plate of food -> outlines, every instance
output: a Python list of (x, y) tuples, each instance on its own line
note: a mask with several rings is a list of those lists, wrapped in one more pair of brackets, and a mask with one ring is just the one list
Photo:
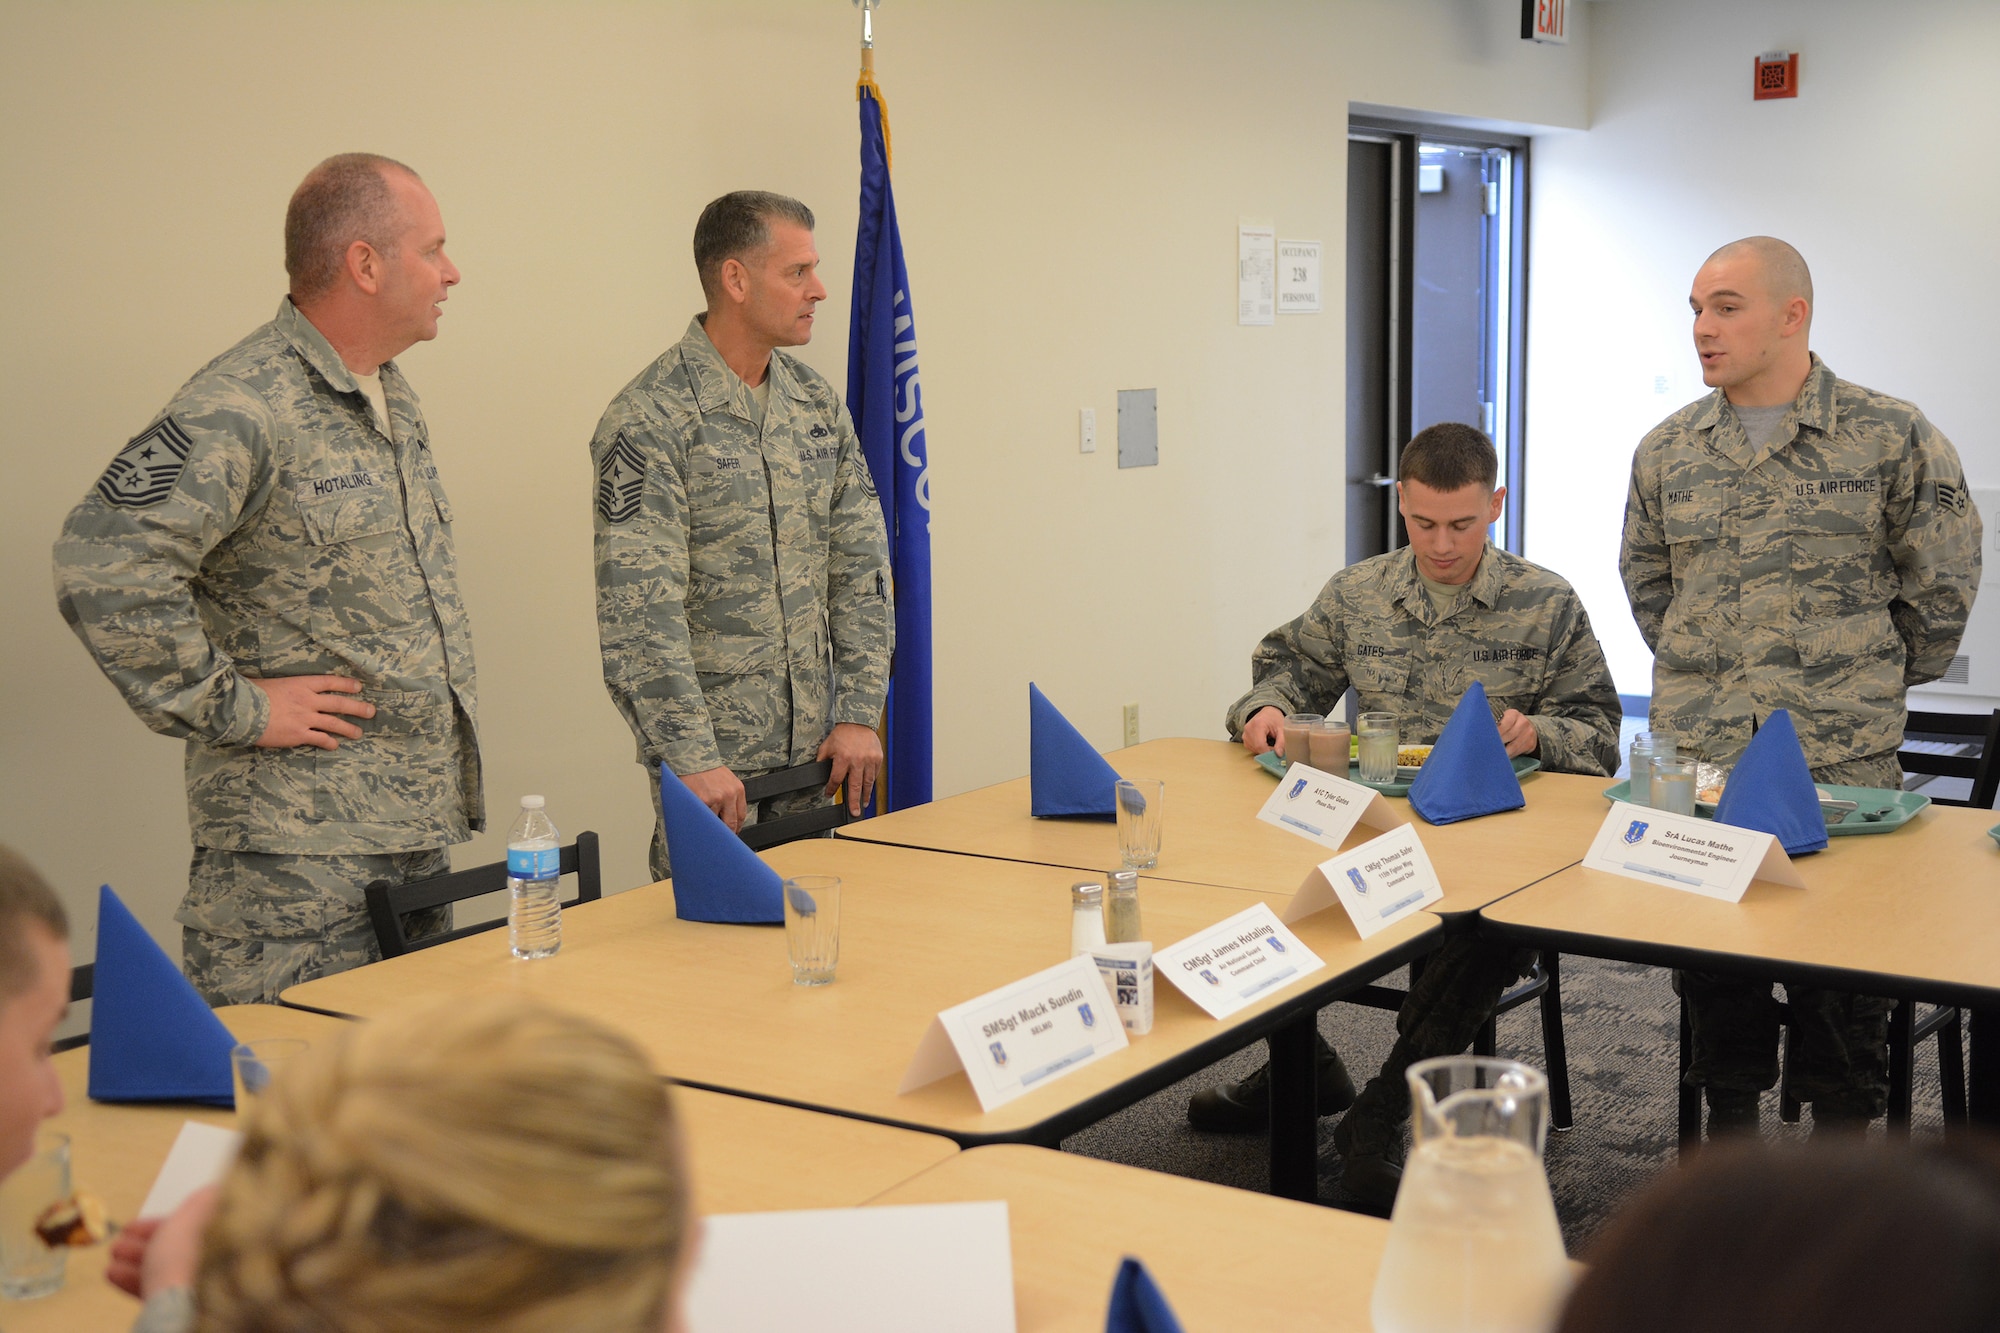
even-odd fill
[[(1849, 836), (1887, 833), (1904, 825), (1931, 801), (1920, 792), (1908, 792), (1830, 784), (1815, 784), (1828, 836)], [(1698, 818), (1713, 819), (1727, 778), (1727, 772), (1705, 763), (1698, 766), (1696, 813)], [(1616, 783), (1603, 790), (1603, 795), (1615, 801), (1631, 801), (1629, 780)]]

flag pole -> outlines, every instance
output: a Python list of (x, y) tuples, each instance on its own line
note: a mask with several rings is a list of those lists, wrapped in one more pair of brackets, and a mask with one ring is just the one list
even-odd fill
[[(881, 0), (853, 0), (861, 12), (860, 71), (856, 89), (857, 101), (864, 100), (872, 93), (876, 97), (884, 138), (885, 160), (888, 156), (888, 130), (885, 105), (880, 98), (880, 91), (874, 80), (874, 36), (872, 26), (872, 13)], [(875, 729), (884, 757), (874, 793), (874, 814), (880, 816), (890, 812), (889, 737), (889, 714), (886, 703)]]

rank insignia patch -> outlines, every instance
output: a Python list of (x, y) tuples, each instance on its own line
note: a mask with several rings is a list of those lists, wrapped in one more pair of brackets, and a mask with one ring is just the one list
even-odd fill
[(1938, 506), (1955, 516), (1963, 516), (1969, 506), (1970, 501), (1966, 488), (1962, 485), (1940, 481), (1935, 484)]
[(113, 460), (97, 484), (98, 493), (110, 504), (130, 508), (148, 507), (166, 498), (173, 490), (183, 470), (192, 446), (189, 437), (169, 415), (131, 441)]
[(595, 506), (607, 523), (621, 524), (635, 515), (639, 508), (645, 477), (645, 462), (639, 451), (621, 432), (606, 451), (600, 464)]

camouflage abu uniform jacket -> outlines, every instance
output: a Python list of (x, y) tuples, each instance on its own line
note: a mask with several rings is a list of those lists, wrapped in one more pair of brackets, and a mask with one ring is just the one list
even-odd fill
[(1799, 397), (1770, 446), (1754, 450), (1720, 389), (1680, 410), (1644, 437), (1633, 463), (1619, 566), (1638, 627), (1655, 654), (1651, 723), (1720, 762), (1734, 759), (1749, 742), (1752, 718), (1787, 708), (1812, 768), (1893, 752), (1901, 742), (1906, 686), (1936, 679), (1947, 670), (1971, 609), (1981, 569), (1981, 528), (1954, 448), (1914, 406), (1837, 379), (1816, 355)]
[(811, 762), (832, 724), (876, 725), (884, 703), (893, 631), (886, 537), (880, 505), (848, 415), (830, 384), (782, 351), (770, 357), (768, 401), (760, 433), (751, 392), (725, 365), (696, 318), (683, 339), (621, 390), (603, 416), (591, 447), (597, 478), (594, 523), (598, 614), (604, 681), (635, 736), (640, 762), (684, 775), (723, 766), (742, 772)]
[(1474, 680), (1484, 686), (1497, 723), (1510, 708), (1533, 720), (1543, 769), (1605, 776), (1618, 770), (1618, 696), (1583, 604), (1561, 577), (1487, 541), (1478, 566), (1447, 616), (1438, 616), (1408, 547), (1350, 565), (1328, 579), (1304, 615), (1267, 633), (1250, 656), (1250, 690), (1228, 713), (1229, 737), (1241, 737), (1246, 723), (1266, 706), (1288, 713), (1327, 713), (1352, 686), (1363, 712), (1399, 715), (1406, 746), (1434, 742)]
[[(56, 585), (64, 617), (139, 717), (156, 732), (184, 738), (192, 840), (200, 847), (263, 853), (349, 855), (407, 852), (465, 840), (484, 823), (470, 629), (456, 584), (450, 515), (415, 397), (392, 361), (379, 371), (398, 440), (383, 437), (355, 380), (324, 337), (286, 299), (275, 318), (193, 376), (150, 428), (125, 447), (66, 522), (55, 548)], [(351, 675), (378, 712), (336, 750), (254, 748), (270, 717), (267, 697), (242, 677)]]
[(1557, 771), (1607, 776), (1618, 768), (1620, 711), (1614, 685), (1582, 604), (1566, 580), (1488, 542), (1475, 572), (1448, 615), (1438, 616), (1407, 547), (1337, 571), (1305, 614), (1265, 636), (1252, 655), (1253, 688), (1228, 711), (1227, 726), (1233, 738), (1259, 709), (1271, 705), (1285, 712), (1330, 711), (1352, 683), (1362, 711), (1396, 712), (1404, 743), (1432, 743), (1474, 679), (1483, 685), (1496, 718), (1514, 708), (1534, 721), (1542, 766)]

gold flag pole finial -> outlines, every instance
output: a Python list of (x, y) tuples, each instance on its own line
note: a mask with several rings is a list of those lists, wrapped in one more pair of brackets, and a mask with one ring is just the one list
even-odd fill
[(882, 0), (851, 0), (861, 11), (862, 21), (861, 44), (861, 67), (857, 85), (857, 101), (872, 96), (879, 106), (886, 165), (893, 166), (893, 149), (890, 134), (886, 102), (874, 78), (874, 37), (872, 25), (872, 12), (881, 5)]

